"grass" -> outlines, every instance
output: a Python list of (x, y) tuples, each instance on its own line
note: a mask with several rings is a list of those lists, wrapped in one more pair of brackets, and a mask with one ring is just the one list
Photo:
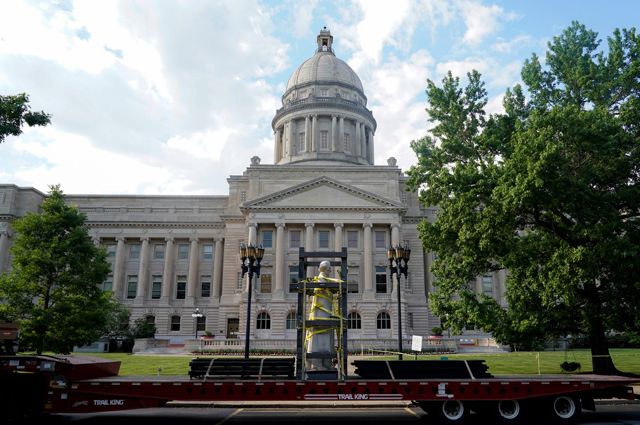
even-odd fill
[[(484, 359), (489, 368), (489, 372), (496, 375), (531, 374), (554, 374), (563, 373), (559, 364), (565, 361), (578, 362), (583, 366), (578, 372), (592, 372), (590, 350), (572, 350), (568, 352), (561, 351), (551, 352), (525, 352), (486, 354), (479, 353), (471, 354), (429, 355), (418, 356), (420, 360), (437, 360), (443, 357), (450, 359)], [(101, 357), (121, 361), (120, 376), (142, 376), (157, 375), (160, 368), (160, 375), (187, 375), (189, 368), (189, 360), (195, 356), (189, 355), (154, 355), (115, 353), (91, 353), (86, 355)], [(640, 349), (611, 349), (610, 352), (615, 364), (621, 371), (640, 374)], [(413, 359), (412, 355), (406, 355), (405, 359)], [(389, 359), (395, 359), (398, 357), (385, 357)], [(382, 359), (380, 356), (374, 359)]]

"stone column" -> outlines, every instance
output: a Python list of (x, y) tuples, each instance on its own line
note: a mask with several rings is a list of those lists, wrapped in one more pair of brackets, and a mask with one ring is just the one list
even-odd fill
[(8, 228), (4, 227), (5, 228), (0, 228), (0, 273), (7, 271), (8, 267), (7, 266), (8, 261), (9, 244), (9, 240), (10, 236)]
[(113, 274), (113, 284), (112, 291), (116, 298), (119, 300), (124, 298), (123, 290), (124, 272), (125, 239), (122, 235), (116, 238), (117, 242), (115, 260)]
[(285, 250), (285, 239), (284, 235), (285, 231), (285, 223), (276, 223), (276, 240), (275, 263), (275, 293), (284, 293), (286, 275)]
[(362, 149), (361, 142), (361, 138), (360, 123), (357, 121), (354, 122), (355, 132), (354, 145), (353, 152), (357, 157), (362, 156), (361, 147)]
[[(343, 230), (344, 224), (340, 222), (336, 222), (338, 223), (334, 223), (334, 251), (339, 252), (342, 250), (343, 244)], [(347, 276), (339, 276), (340, 268), (338, 267), (334, 267), (334, 273), (336, 278), (340, 278), (346, 282), (347, 280)]]
[(359, 141), (361, 150), (361, 155), (364, 159), (368, 161), (368, 156), (366, 140), (365, 126), (363, 122), (359, 123), (360, 133), (360, 137)]
[(168, 303), (173, 295), (174, 255), (173, 249), (174, 245), (174, 241), (173, 237), (169, 237), (165, 238), (166, 244), (164, 258), (163, 280), (162, 281), (161, 298), (164, 303)]
[(373, 141), (374, 135), (372, 129), (368, 128), (367, 127), (368, 143), (368, 149), (369, 147), (368, 154), (371, 165), (372, 164), (373, 166), (374, 162), (374, 139)]
[[(304, 244), (305, 251), (313, 251), (313, 239), (314, 233), (313, 231), (314, 227), (314, 223), (308, 222), (304, 224), (306, 228), (305, 241), (305, 246)], [(308, 267), (306, 272), (308, 277), (314, 276), (314, 267)]]
[(148, 297), (149, 268), (150, 255), (149, 242), (149, 237), (141, 237), (141, 247), (138, 274), (138, 285), (137, 292), (134, 302), (136, 305), (143, 304)]
[(335, 115), (332, 115), (332, 119), (331, 128), (330, 139), (331, 149), (334, 153), (338, 150), (337, 147), (336, 128), (336, 123), (337, 119)]
[(213, 273), (213, 301), (218, 302), (221, 295), (222, 290), (221, 285), (222, 287), (223, 260), (223, 240), (219, 238), (215, 240), (214, 262)]
[(257, 223), (249, 223), (248, 228), (248, 243), (251, 244), (256, 245), (257, 243)]
[(275, 131), (275, 138), (274, 159), (274, 164), (278, 163), (282, 156), (282, 148), (283, 150), (281, 143), (281, 131), (278, 127)]
[(338, 150), (339, 152), (343, 152), (345, 151), (344, 146), (344, 118), (342, 115), (340, 118), (339, 125), (338, 146)]
[(312, 117), (312, 121), (311, 142), (311, 147), (310, 152), (314, 152), (318, 151), (318, 139), (317, 135), (318, 129), (318, 122), (317, 124), (318, 118), (316, 113)]
[(293, 119), (289, 121), (288, 134), (288, 155), (291, 156), (295, 154), (295, 150), (294, 147), (295, 145), (293, 129), (294, 127), (294, 121)]
[(373, 263), (372, 240), (372, 223), (363, 223), (364, 235), (363, 239), (364, 251), (364, 269), (363, 273), (364, 285), (364, 292), (373, 295)]
[(306, 116), (305, 117), (305, 143), (304, 152), (308, 152), (310, 151), (311, 143), (311, 123), (310, 116), (308, 115)]
[(188, 301), (188, 303), (194, 303), (195, 297), (197, 290), (198, 279), (199, 263), (199, 246), (197, 237), (193, 237), (189, 239), (191, 243), (189, 255), (189, 267), (187, 279), (187, 291), (186, 298)]

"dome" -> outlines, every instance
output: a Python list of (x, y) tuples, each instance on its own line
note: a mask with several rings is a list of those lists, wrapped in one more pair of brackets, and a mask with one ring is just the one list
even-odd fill
[(286, 87), (285, 94), (297, 86), (301, 86), (308, 83), (327, 82), (337, 82), (352, 86), (363, 93), (363, 87), (359, 77), (349, 66), (346, 62), (338, 58), (330, 51), (319, 51), (312, 57), (302, 63), (289, 79)]

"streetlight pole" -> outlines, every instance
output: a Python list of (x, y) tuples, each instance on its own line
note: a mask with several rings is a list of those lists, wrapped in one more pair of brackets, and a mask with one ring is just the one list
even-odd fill
[(194, 318), (195, 330), (195, 338), (197, 341), (198, 337), (198, 319), (202, 317), (203, 317), (203, 315), (200, 311), (199, 308), (196, 308), (194, 312), (193, 312), (191, 316)]
[(407, 279), (408, 271), (408, 263), (411, 251), (406, 242), (405, 242), (404, 246), (397, 245), (388, 249), (388, 256), (389, 264), (392, 280), (394, 275), (397, 277), (397, 285), (396, 289), (397, 293), (397, 310), (398, 316), (397, 320), (398, 324), (398, 344), (399, 360), (403, 360), (402, 326), (401, 303), (401, 294), (400, 279), (403, 274)]
[(254, 274), (258, 278), (260, 275), (260, 264), (264, 254), (264, 248), (261, 246), (258, 247), (254, 245), (250, 244), (249, 245), (241, 244), (240, 250), (242, 278), (248, 273), (248, 295), (246, 321), (245, 346), (245, 353), (244, 358), (249, 359), (250, 341), (251, 308), (252, 288), (252, 279)]

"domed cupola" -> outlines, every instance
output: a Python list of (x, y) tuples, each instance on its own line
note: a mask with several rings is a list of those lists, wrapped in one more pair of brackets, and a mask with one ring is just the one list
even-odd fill
[(366, 108), (367, 100), (360, 79), (347, 63), (336, 57), (333, 50), (333, 35), (324, 27), (317, 37), (317, 48), (315, 54), (299, 66), (289, 79), (285, 92), (282, 97), (282, 107), (278, 109), (272, 123), (275, 136), (274, 164), (285, 164), (306, 161), (337, 161), (347, 164), (374, 164), (373, 136), (377, 125), (371, 111)]

